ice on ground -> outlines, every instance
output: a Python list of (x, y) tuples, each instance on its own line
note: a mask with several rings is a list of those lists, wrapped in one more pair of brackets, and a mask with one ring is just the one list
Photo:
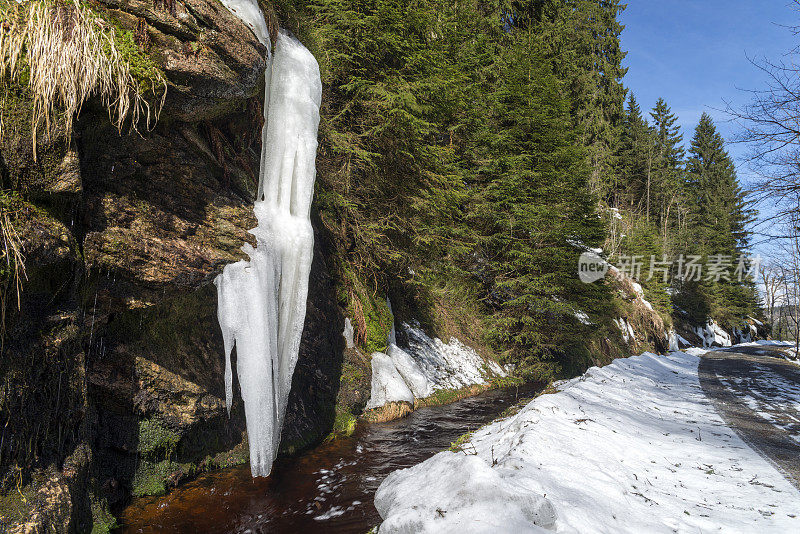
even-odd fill
[[(379, 530), (382, 534), (405, 532), (459, 532), (541, 532), (542, 525), (525, 513), (544, 500), (552, 505), (555, 522), (547, 528), (564, 533), (785, 532), (800, 532), (799, 492), (725, 424), (701, 390), (697, 370), (700, 358), (678, 351), (667, 356), (647, 355), (617, 360), (603, 368), (593, 368), (580, 377), (561, 383), (558, 393), (538, 397), (516, 415), (477, 430), (462, 453), (443, 452), (414, 467), (391, 474), (376, 492), (376, 506), (384, 520)], [(504, 496), (510, 493), (530, 498), (529, 504), (522, 504)]]
[[(488, 379), (494, 376), (501, 377), (506, 376), (506, 371), (494, 361), (482, 358), (476, 351), (452, 337), (446, 345), (440, 338), (431, 338), (416, 324), (403, 323), (402, 328), (409, 345), (405, 350), (390, 342), (386, 353), (373, 353), (371, 396), (366, 408), (375, 408), (390, 402), (405, 401), (409, 402), (432, 395), (437, 389), (458, 389), (478, 384), (485, 384)], [(413, 395), (409, 401), (407, 391)]]
[(788, 435), (796, 441), (800, 442), (800, 384), (787, 380), (784, 375), (776, 372), (771, 367), (754, 363), (755, 373), (752, 375), (723, 379), (721, 383), (739, 399), (768, 422), (777, 428), (788, 431)]
[[(215, 280), (218, 290), (218, 318), (222, 332), (226, 357), (225, 383), (228, 411), (232, 402), (232, 374), (230, 354), (235, 344), (237, 352), (237, 371), (244, 404), (253, 476), (267, 476), (277, 452), (293, 374), (298, 355), (305, 317), (308, 282), (313, 252), (313, 232), (309, 216), (314, 184), (321, 85), (318, 65), (312, 54), (296, 39), (282, 31), (278, 35), (274, 54), (267, 69), (261, 165), (257, 198), (253, 209), (259, 225), (250, 231), (256, 238), (256, 249), (247, 244), (241, 248), (251, 259), (228, 265)], [(269, 48), (265, 22), (263, 29), (253, 11), (258, 9), (257, 2), (228, 0), (226, 6), (249, 25)]]

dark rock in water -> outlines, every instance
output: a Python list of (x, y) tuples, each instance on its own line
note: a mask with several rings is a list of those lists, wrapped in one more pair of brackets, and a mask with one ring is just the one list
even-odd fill
[[(0, 514), (15, 524), (62, 532), (91, 530), (91, 524), (111, 526), (110, 507), (124, 503), (133, 495), (158, 494), (201, 471), (248, 461), (242, 400), (236, 400), (229, 418), (224, 403), (224, 353), (216, 313), (215, 277), (227, 263), (243, 258), (240, 246), (254, 238), (246, 231), (255, 226), (252, 205), (259, 167), (265, 51), (249, 29), (215, 0), (188, 0), (171, 3), (146, 0), (99, 0), (96, 6), (125, 29), (144, 19), (149, 37), (148, 52), (168, 77), (169, 87), (161, 119), (152, 132), (119, 134), (98, 102), (87, 102), (70, 137), (57, 125), (49, 137), (39, 139), (37, 158), (33, 158), (30, 119), (31, 98), (22, 86), (12, 90), (4, 106), (4, 130), (0, 145), (0, 173), (4, 187), (19, 191), (12, 218), (24, 248), (27, 271), (19, 312), (14, 298), (7, 301), (1, 364), (0, 413), (4, 426), (0, 440)], [(283, 434), (282, 451), (292, 452), (320, 441), (331, 431), (342, 363), (342, 318), (328, 264), (326, 239), (318, 219), (305, 327)]]

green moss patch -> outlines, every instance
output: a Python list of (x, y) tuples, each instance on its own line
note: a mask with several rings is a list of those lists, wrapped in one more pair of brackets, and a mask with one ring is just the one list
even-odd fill
[(109, 510), (106, 502), (100, 499), (92, 493), (90, 493), (90, 506), (92, 517), (92, 527), (91, 534), (107, 534), (119, 527), (115, 517)]
[(180, 482), (196, 475), (198, 471), (197, 465), (190, 463), (180, 463), (169, 460), (164, 460), (157, 462), (142, 459), (133, 478), (132, 495), (136, 497), (164, 495), (168, 488), (176, 486)]
[(139, 422), (139, 426), (137, 450), (143, 457), (152, 458), (159, 456), (166, 459), (170, 458), (174, 452), (181, 437), (174, 431), (166, 427), (158, 421), (154, 419), (146, 419)]
[(334, 439), (338, 437), (349, 437), (354, 433), (357, 425), (357, 417), (348, 411), (342, 411), (336, 415), (331, 433), (328, 437), (328, 439)]

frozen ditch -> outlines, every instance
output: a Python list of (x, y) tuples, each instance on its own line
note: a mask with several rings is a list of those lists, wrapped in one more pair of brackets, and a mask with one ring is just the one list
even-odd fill
[[(305, 318), (308, 284), (313, 252), (313, 232), (309, 216), (314, 184), (321, 85), (318, 65), (312, 54), (296, 39), (285, 31), (280, 31), (265, 74), (264, 124), (262, 132), (262, 151), (258, 190), (254, 210), (259, 225), (250, 231), (256, 238), (257, 246), (243, 245), (242, 250), (251, 258), (228, 265), (215, 281), (218, 289), (218, 317), (223, 336), (226, 356), (226, 401), (229, 411), (232, 403), (232, 373), (230, 356), (234, 345), (237, 351), (237, 372), (245, 407), (252, 476), (268, 476), (276, 455)], [(267, 49), (271, 48), (266, 22), (255, 0), (224, 0), (225, 6), (247, 24)]]

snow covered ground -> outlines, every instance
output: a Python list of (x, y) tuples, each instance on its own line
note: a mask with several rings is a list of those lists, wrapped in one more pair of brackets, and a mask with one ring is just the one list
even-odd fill
[(800, 493), (772, 466), (725, 425), (701, 390), (697, 370), (700, 357), (684, 352), (674, 352), (667, 356), (647, 354), (617, 361), (559, 385), (559, 393), (539, 396), (516, 415), (478, 430), (460, 452), (443, 452), (414, 467), (394, 472), (379, 486), (374, 503), (384, 520), (379, 530), (383, 534), (406, 532), (510, 532), (647, 533), (702, 532), (800, 532)]
[(416, 324), (403, 323), (402, 327), (408, 340), (408, 349), (402, 349), (391, 341), (386, 353), (372, 353), (372, 375), (370, 399), (366, 407), (370, 409), (382, 406), (389, 402), (403, 401), (413, 403), (415, 399), (426, 398), (441, 389), (458, 389), (477, 384), (485, 384), (488, 378), (495, 376), (505, 376), (505, 372), (501, 366), (494, 361), (482, 358), (476, 351), (452, 337), (447, 344), (438, 338), (431, 338)]

